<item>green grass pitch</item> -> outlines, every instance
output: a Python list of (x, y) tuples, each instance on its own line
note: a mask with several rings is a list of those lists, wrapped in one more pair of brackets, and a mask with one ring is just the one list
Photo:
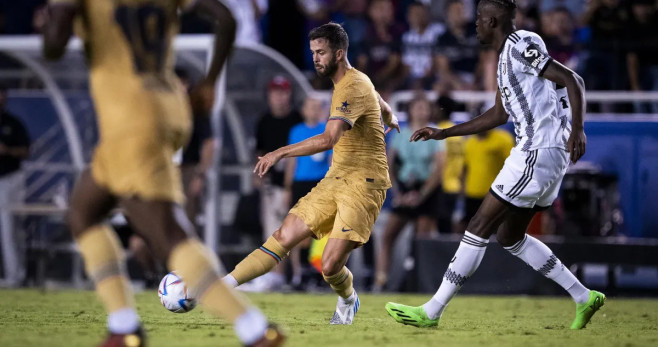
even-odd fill
[[(658, 346), (658, 300), (609, 298), (602, 310), (597, 313), (586, 329), (579, 331), (568, 330), (576, 308), (568, 297), (557, 298), (512, 296), (508, 297), (458, 296), (447, 309), (437, 329), (420, 329), (395, 323), (385, 312), (384, 305), (388, 300), (410, 304), (422, 304), (429, 296), (391, 294), (373, 295), (361, 295), (361, 307), (353, 326), (330, 326), (328, 322), (334, 310), (336, 299), (335, 295), (295, 294), (261, 294), (249, 296), (265, 313), (269, 318), (285, 327), (289, 337), (287, 346), (378, 346), (552, 346)], [(0, 290), (4, 303), (0, 319), (0, 346), (94, 346), (105, 337), (105, 313), (92, 291), (66, 291), (44, 292), (33, 290)], [(160, 305), (155, 291), (137, 294), (138, 309), (146, 328), (151, 346), (239, 346), (231, 325), (204, 312), (198, 308), (187, 314), (171, 314)]]

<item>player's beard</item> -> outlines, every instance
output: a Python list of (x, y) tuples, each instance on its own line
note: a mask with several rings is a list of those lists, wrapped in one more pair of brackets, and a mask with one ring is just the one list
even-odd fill
[(316, 68), (316, 72), (319, 76), (324, 77), (329, 77), (334, 75), (337, 70), (338, 66), (338, 63), (334, 54), (333, 53), (330, 61), (327, 65), (321, 66), (323, 69), (323, 71), (318, 70), (317, 66)]

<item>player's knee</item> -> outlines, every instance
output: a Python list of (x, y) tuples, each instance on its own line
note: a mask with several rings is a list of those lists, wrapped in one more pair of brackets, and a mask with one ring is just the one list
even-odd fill
[(344, 265), (339, 259), (330, 256), (324, 257), (323, 255), (322, 264), (322, 272), (325, 277), (327, 276), (331, 276), (336, 274), (342, 269)]
[(283, 227), (281, 227), (274, 232), (272, 236), (281, 245), (286, 248), (291, 249), (292, 249), (294, 245), (292, 245), (294, 241), (289, 232), (286, 232)]
[(74, 208), (71, 208), (68, 213), (66, 217), (67, 223), (70, 229), (72, 235), (74, 239), (79, 238), (84, 232), (96, 223), (84, 213), (78, 209)]

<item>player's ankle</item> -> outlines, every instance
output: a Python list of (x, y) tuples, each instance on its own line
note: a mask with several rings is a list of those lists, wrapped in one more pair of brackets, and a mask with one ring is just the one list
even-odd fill
[(234, 288), (238, 286), (239, 284), (235, 278), (232, 275), (228, 274), (222, 278), (223, 283), (227, 286), (231, 288)]
[(108, 329), (111, 333), (118, 334), (128, 334), (133, 333), (139, 329), (140, 325), (139, 316), (134, 308), (128, 307), (113, 312), (108, 315), (107, 323)]
[(352, 294), (346, 298), (339, 296), (339, 299), (342, 304), (352, 304), (356, 299), (356, 292), (357, 291), (353, 290)]
[(242, 343), (246, 345), (250, 345), (262, 338), (267, 329), (268, 325), (266, 318), (257, 308), (250, 308), (243, 314), (238, 317), (234, 322), (234, 329), (236, 334)]

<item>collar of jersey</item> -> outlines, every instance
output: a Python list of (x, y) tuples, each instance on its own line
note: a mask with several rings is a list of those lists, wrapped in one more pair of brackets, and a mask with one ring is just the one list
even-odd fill
[(498, 50), (498, 54), (499, 56), (502, 52), (504, 48), (506, 43), (510, 36), (518, 31), (519, 30), (515, 30), (515, 31), (510, 32), (506, 37), (504, 41), (502, 43)]

